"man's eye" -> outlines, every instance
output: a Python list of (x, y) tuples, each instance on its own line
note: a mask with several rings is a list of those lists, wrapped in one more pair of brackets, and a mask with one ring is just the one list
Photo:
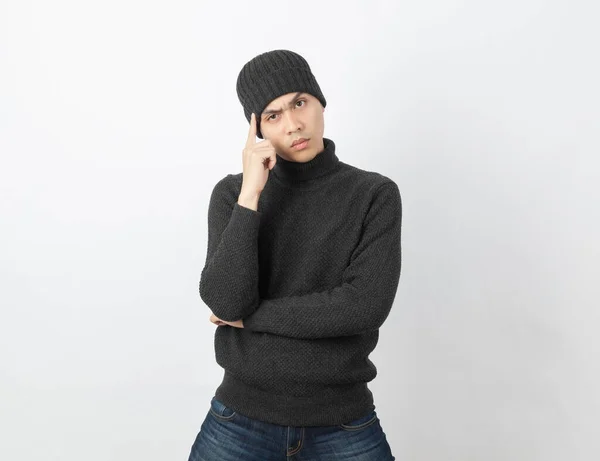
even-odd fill
[(303, 100), (299, 100), (299, 102), (298, 100), (296, 104), (301, 103), (305, 103), (305, 101)]
[(269, 120), (273, 120), (272, 116), (273, 117), (277, 115), (276, 114), (272, 114), (266, 119)]

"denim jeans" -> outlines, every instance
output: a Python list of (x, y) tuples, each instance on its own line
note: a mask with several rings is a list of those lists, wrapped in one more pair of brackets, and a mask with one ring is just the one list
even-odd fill
[(213, 396), (209, 410), (191, 449), (189, 461), (356, 461), (395, 461), (376, 413), (374, 410), (359, 419), (335, 426), (298, 427), (277, 425), (248, 418), (226, 406)]

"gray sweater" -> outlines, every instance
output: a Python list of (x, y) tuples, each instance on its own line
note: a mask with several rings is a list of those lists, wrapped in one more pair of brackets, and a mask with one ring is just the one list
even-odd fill
[(359, 418), (375, 408), (373, 396), (367, 385), (377, 374), (376, 367), (368, 357), (378, 343), (379, 329), (388, 316), (396, 294), (401, 270), (401, 197), (396, 182), (380, 174), (359, 169), (338, 160), (333, 140), (324, 138), (324, 150), (308, 163), (289, 162), (279, 156), (260, 197), (257, 212), (236, 203), (242, 186), (242, 173), (227, 175), (216, 184), (211, 195), (208, 212), (208, 248), (199, 286), (201, 299), (218, 318), (228, 321), (243, 319), (244, 329), (227, 326), (217, 326), (214, 341), (217, 364), (224, 368), (224, 377), (214, 396), (241, 414), (268, 423), (290, 426), (315, 426), (336, 425)]

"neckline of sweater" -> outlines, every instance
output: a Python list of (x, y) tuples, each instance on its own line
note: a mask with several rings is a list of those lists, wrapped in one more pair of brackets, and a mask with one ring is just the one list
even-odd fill
[(333, 140), (323, 137), (324, 149), (308, 162), (295, 162), (284, 159), (277, 154), (277, 160), (275, 166), (272, 171), (279, 181), (285, 184), (296, 184), (300, 182), (310, 181), (329, 174), (334, 171), (339, 164), (339, 159), (335, 152), (335, 144)]

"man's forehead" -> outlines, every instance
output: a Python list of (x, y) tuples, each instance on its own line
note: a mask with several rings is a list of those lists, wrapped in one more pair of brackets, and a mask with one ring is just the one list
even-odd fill
[(301, 96), (305, 94), (304, 92), (297, 92), (295, 93), (288, 93), (279, 97), (272, 101), (268, 105), (263, 112), (263, 113), (267, 111), (274, 110), (280, 110), (282, 104), (284, 105), (288, 105), (296, 99)]

